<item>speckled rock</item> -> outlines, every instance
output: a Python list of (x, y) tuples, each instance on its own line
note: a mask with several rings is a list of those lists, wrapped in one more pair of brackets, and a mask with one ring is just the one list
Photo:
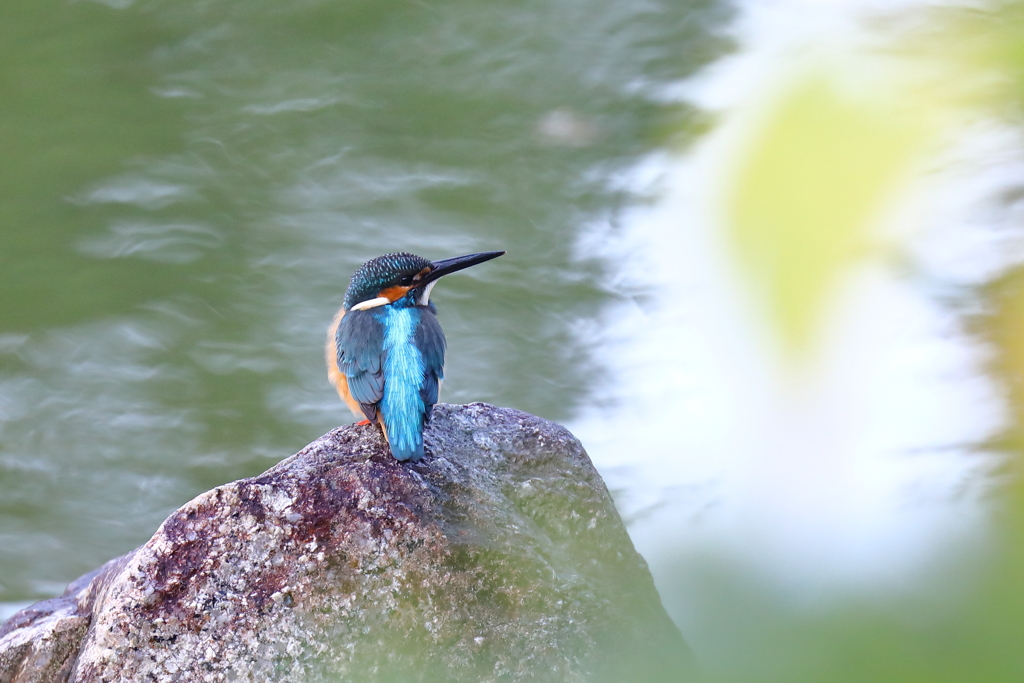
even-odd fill
[(644, 561), (634, 550), (603, 483), (578, 441), (565, 428), (522, 412), (480, 404), (461, 406), (438, 404), (426, 434), (427, 458), (414, 464), (395, 462), (375, 427), (353, 426), (336, 429), (258, 477), (230, 483), (198, 496), (169, 517), (146, 545), (72, 584), (64, 596), (23, 610), (0, 628), (0, 683), (151, 681), (570, 681), (687, 680), (689, 651), (662, 608)]
[(37, 603), (15, 614), (0, 626), (0, 683), (29, 683), (57, 681), (67, 681), (91, 621), (93, 607), (108, 585), (110, 577), (117, 575), (135, 551), (108, 563), (71, 583), (62, 596)]

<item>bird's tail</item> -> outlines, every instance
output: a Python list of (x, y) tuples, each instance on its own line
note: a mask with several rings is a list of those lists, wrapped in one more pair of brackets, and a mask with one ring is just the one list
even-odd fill
[(421, 420), (417, 425), (415, 420), (390, 420), (383, 416), (377, 416), (386, 440), (394, 457), (400, 461), (410, 460), (416, 462), (424, 456), (423, 433), (423, 425)]

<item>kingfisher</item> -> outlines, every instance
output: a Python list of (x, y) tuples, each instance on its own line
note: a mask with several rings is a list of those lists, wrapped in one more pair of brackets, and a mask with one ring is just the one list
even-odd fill
[(379, 425), (394, 457), (400, 461), (421, 459), (424, 453), (423, 429), (437, 400), (443, 376), (446, 341), (429, 295), (440, 277), (501, 256), (505, 250), (472, 254), (434, 261), (409, 253), (389, 253), (367, 261), (355, 271), (346, 292), (343, 305), (329, 326), (325, 352), (329, 379), (352, 412), (367, 423)]

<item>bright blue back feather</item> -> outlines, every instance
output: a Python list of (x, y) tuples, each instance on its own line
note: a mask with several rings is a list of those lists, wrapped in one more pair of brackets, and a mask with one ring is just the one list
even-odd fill
[(383, 395), (378, 406), (379, 412), (383, 419), (393, 455), (398, 460), (419, 460), (423, 455), (423, 430), (432, 407), (437, 402), (439, 381), (443, 375), (444, 350), (445, 344), (443, 333), (432, 311), (423, 307), (399, 306), (382, 307), (377, 314), (384, 328), (383, 351), (383, 370), (384, 380)]
[(377, 315), (384, 327), (383, 349), (384, 391), (379, 406), (393, 455), (397, 460), (418, 459), (423, 455), (422, 433), (426, 408), (420, 394), (425, 371), (422, 355), (413, 342), (415, 333), (420, 324), (421, 314), (417, 308), (386, 306)]

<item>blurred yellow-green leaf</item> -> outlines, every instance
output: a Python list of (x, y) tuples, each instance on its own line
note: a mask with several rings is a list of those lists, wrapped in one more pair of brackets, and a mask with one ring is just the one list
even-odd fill
[(727, 199), (729, 228), (743, 270), (758, 299), (764, 304), (787, 352), (799, 355), (809, 350), (814, 340), (816, 326), (843, 271), (868, 250), (873, 240), (873, 223), (927, 140), (927, 126), (918, 125), (886, 99), (844, 97), (823, 74), (804, 78), (784, 96), (741, 153), (742, 160)]

